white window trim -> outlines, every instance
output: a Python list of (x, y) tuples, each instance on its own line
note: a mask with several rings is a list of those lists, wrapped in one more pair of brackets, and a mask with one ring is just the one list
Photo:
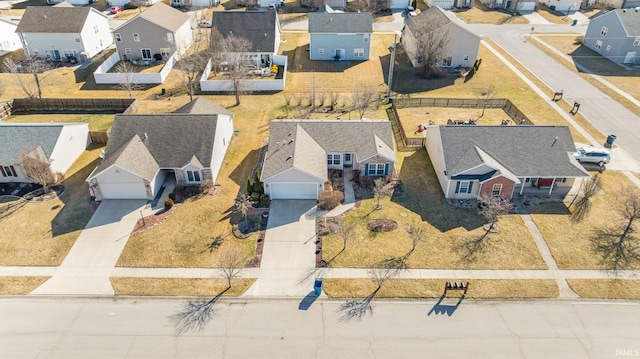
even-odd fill
[(114, 34), (115, 40), (116, 42), (120, 42), (122, 41), (122, 37), (120, 33), (116, 33)]
[[(497, 197), (501, 196), (501, 192), (503, 187), (503, 184), (497, 183), (492, 185), (492, 196)], [(497, 190), (497, 194), (496, 193)], [(497, 189), (496, 188), (497, 186)]]
[(354, 57), (364, 57), (364, 52), (365, 54), (364, 48), (354, 48)]
[(367, 176), (384, 176), (386, 165), (385, 163), (369, 163), (368, 165)]
[(131, 48), (125, 48), (125, 54), (131, 54)]
[(318, 54), (324, 54), (324, 48), (318, 48)]
[(459, 181), (460, 184), (458, 188), (458, 193), (468, 193), (469, 189), (470, 181)]
[(640, 46), (640, 36), (636, 37), (633, 43), (633, 46)]
[(610, 52), (611, 49), (611, 45), (607, 45), (606, 49), (604, 49), (608, 52)]
[[(185, 179), (187, 183), (201, 183), (202, 181), (202, 176), (201, 171), (197, 170), (194, 171), (190, 170), (186, 170), (185, 173)], [(190, 173), (193, 178), (193, 180), (190, 180), (189, 177)], [(196, 179), (197, 176), (197, 181)]]
[(139, 33), (134, 33), (132, 34), (133, 38), (133, 41), (136, 42), (140, 42), (140, 37)]
[(608, 32), (608, 28), (604, 26), (603, 26), (601, 30), (601, 36), (606, 37), (606, 36)]
[(603, 44), (601, 40), (597, 40), (595, 44), (595, 48), (599, 50), (600, 49), (602, 48), (602, 44)]
[(330, 166), (340, 166), (342, 162), (341, 159), (342, 159), (342, 155), (339, 153), (331, 153), (327, 154), (327, 165)]
[[(144, 48), (140, 49), (142, 59), (145, 60), (149, 60), (153, 59), (153, 54), (152, 56), (151, 49), (149, 48)], [(144, 57), (144, 51), (148, 49), (150, 57)]]

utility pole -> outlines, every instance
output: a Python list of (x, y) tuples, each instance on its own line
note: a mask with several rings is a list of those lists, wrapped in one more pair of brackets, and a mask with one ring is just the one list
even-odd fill
[(392, 82), (393, 78), (394, 66), (395, 60), (395, 56), (397, 44), (397, 32), (394, 36), (394, 41), (391, 46), (392, 47), (390, 57), (390, 61), (388, 79), (388, 85), (387, 96), (386, 94), (387, 99), (390, 99), (391, 95)]

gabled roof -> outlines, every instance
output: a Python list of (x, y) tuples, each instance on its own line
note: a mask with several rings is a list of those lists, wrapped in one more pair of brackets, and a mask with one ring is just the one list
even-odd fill
[(123, 160), (129, 170), (141, 176), (148, 174), (148, 164), (144, 154), (136, 147), (131, 147), (138, 152), (129, 152), (121, 149), (126, 146), (137, 146), (138, 142), (132, 140), (137, 136), (157, 165), (163, 168), (180, 168), (191, 162), (194, 156), (207, 167), (211, 162), (217, 121), (217, 114), (161, 114), (159, 115), (116, 115), (110, 133), (105, 152), (105, 159), (98, 167), (94, 173), (99, 173), (114, 163), (120, 163), (119, 156), (140, 153), (141, 157), (137, 160), (129, 160), (128, 157)]
[(100, 164), (99, 169), (94, 171), (95, 176), (104, 170), (114, 165), (127, 170), (138, 175), (143, 178), (151, 181), (160, 168), (140, 137), (136, 134), (124, 145), (108, 157)]
[(358, 161), (377, 155), (384, 157), (393, 162), (398, 161), (394, 151), (392, 130), (389, 120), (275, 120), (271, 122), (270, 127), (268, 150), (265, 159), (262, 176), (263, 180), (291, 168), (295, 168), (323, 179), (327, 178), (327, 171), (326, 152), (348, 152), (355, 153)]
[(216, 28), (222, 36), (226, 37), (232, 34), (237, 37), (245, 38), (251, 42), (252, 48), (248, 51), (255, 52), (275, 52), (275, 43), (277, 27), (277, 15), (275, 11), (225, 11), (223, 12), (213, 12), (212, 24), (212, 28)]
[(69, 7), (64, 5), (66, 1), (55, 6), (27, 6), (15, 32), (34, 33), (80, 33), (85, 23), (90, 12), (92, 11), (103, 16), (105, 16), (91, 7)]
[(176, 113), (204, 114), (220, 114), (227, 115), (233, 117), (233, 113), (225, 108), (210, 101), (202, 97), (198, 97), (194, 100), (193, 100), (173, 112)]
[(187, 22), (190, 22), (190, 16), (187, 14), (173, 8), (161, 2), (157, 2), (141, 13), (137, 15), (115, 29), (114, 31), (118, 30), (139, 19), (143, 19), (154, 24), (172, 32), (176, 31)]
[(406, 25), (417, 38), (427, 34), (423, 34), (424, 28), (423, 24), (428, 23), (434, 24), (428, 26), (428, 30), (436, 31), (449, 26), (455, 26), (476, 37), (481, 38), (477, 33), (473, 32), (465, 22), (456, 16), (453, 12), (445, 10), (437, 6), (433, 6), (428, 9), (415, 16), (410, 18), (406, 21)]
[(638, 11), (632, 8), (626, 9), (617, 9), (612, 11), (615, 13), (626, 32), (627, 36), (632, 37), (640, 36), (640, 10)]
[(58, 123), (52, 124), (36, 123), (30, 124), (4, 123), (0, 122), (0, 164), (14, 164), (19, 163), (20, 155), (23, 151), (30, 151), (34, 148), (40, 147), (43, 151), (46, 157), (50, 158), (62, 131), (65, 126), (87, 126), (83, 123), (74, 123), (66, 124)]
[[(494, 167), (503, 166), (499, 169), (505, 176), (532, 177), (584, 177), (589, 175), (573, 157), (570, 153), (575, 152), (575, 145), (569, 130), (567, 126), (437, 126), (442, 144), (445, 168), (449, 176), (455, 176), (471, 168), (484, 164)], [(487, 155), (493, 160), (488, 162)], [(432, 130), (428, 126), (427, 131)]]
[(327, 13), (313, 12), (308, 14), (308, 23), (309, 33), (370, 33), (373, 31), (372, 18), (371, 13)]

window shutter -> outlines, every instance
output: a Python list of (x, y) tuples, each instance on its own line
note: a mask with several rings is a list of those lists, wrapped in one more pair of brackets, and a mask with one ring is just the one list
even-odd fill
[(10, 168), (12, 172), (14, 177), (17, 177), (17, 174), (15, 170), (14, 166), (10, 166)]
[(369, 164), (365, 164), (365, 175), (369, 175)]
[(385, 167), (384, 175), (388, 175), (389, 169), (389, 164), (387, 163), (386, 162)]
[(2, 166), (0, 166), (0, 170), (2, 173), (3, 177), (7, 177), (6, 173), (5, 175), (4, 167)]
[(470, 181), (468, 187), (467, 193), (471, 193), (473, 184), (474, 183)]
[(456, 184), (455, 193), (459, 193), (460, 181), (457, 181)]

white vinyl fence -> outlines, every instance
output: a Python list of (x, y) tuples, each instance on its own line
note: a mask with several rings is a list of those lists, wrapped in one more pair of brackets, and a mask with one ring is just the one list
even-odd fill
[(104, 61), (101, 65), (94, 73), (94, 77), (96, 84), (119, 84), (123, 83), (146, 84), (162, 84), (173, 67), (178, 60), (178, 56), (175, 52), (166, 62), (159, 73), (108, 73), (108, 70), (120, 61), (120, 56), (117, 51)]
[[(287, 65), (287, 56), (279, 55), (275, 55), (273, 58), (273, 63), (280, 66), (284, 66), (282, 79), (269, 79), (247, 80), (242, 80), (243, 89), (253, 92), (260, 91), (279, 91), (284, 89), (286, 81)], [(204, 70), (200, 80), (200, 87), (202, 92), (229, 92), (233, 91), (233, 84), (231, 80), (207, 80), (212, 70), (212, 62), (209, 60)]]

